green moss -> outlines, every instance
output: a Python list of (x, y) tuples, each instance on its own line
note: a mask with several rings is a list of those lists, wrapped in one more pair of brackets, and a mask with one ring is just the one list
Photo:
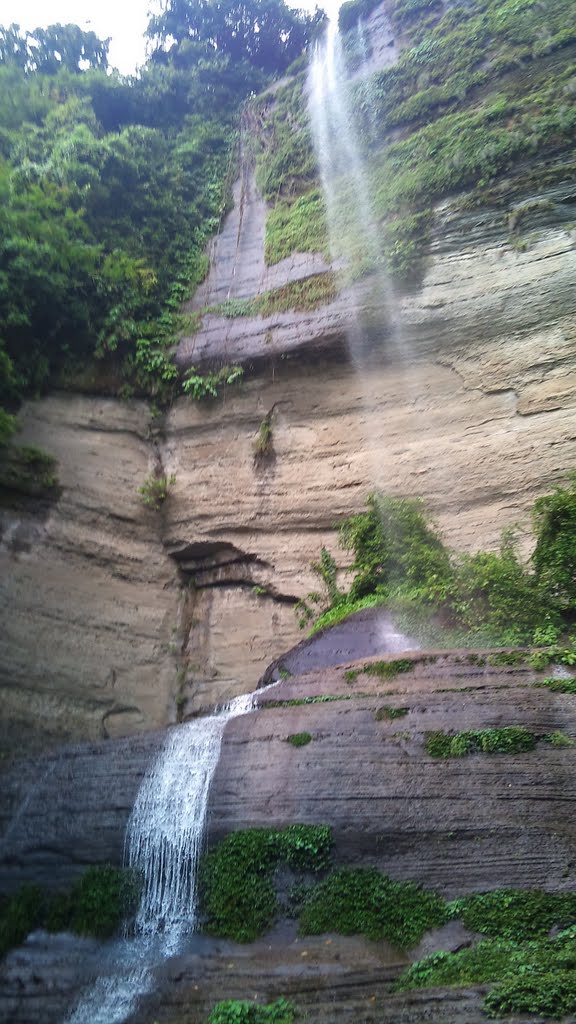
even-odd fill
[(536, 688), (545, 688), (557, 693), (572, 694), (576, 694), (576, 678), (566, 678), (548, 677), (533, 684)]
[(380, 0), (348, 0), (340, 6), (338, 14), (338, 22), (340, 31), (344, 33), (349, 31), (362, 19), (369, 15), (380, 2)]
[(295, 252), (316, 252), (322, 254), (325, 258), (329, 258), (328, 233), (325, 204), (320, 188), (314, 187), (302, 195), (290, 201), (280, 202), (268, 212), (266, 223), (265, 246), (265, 259), (267, 265), (273, 265)]
[(6, 902), (0, 914), (0, 957), (4, 956), (10, 949), (21, 944), (30, 932), (41, 924), (43, 908), (43, 892), (36, 886), (24, 886)]
[(350, 669), (344, 672), (344, 680), (349, 684), (353, 684), (357, 679), (360, 673), (359, 670)]
[(59, 488), (56, 470), (57, 462), (55, 457), (38, 447), (29, 445), (21, 446), (10, 444), (0, 444), (0, 488), (34, 497), (57, 498)]
[(140, 892), (140, 881), (133, 871), (116, 868), (110, 865), (90, 867), (86, 872), (72, 887), (69, 898), (69, 919), (72, 930), (80, 935), (93, 935), (99, 938), (108, 938), (117, 932), (124, 918), (135, 910)]
[(449, 908), (451, 916), (460, 918), (468, 929), (490, 937), (507, 939), (518, 942), (546, 936), (553, 927), (565, 928), (576, 922), (576, 893), (553, 893), (536, 890), (501, 889), (479, 894), (470, 895), (451, 902)]
[(395, 707), (386, 705), (377, 709), (374, 713), (374, 717), (376, 721), (387, 720), (392, 720), (406, 716), (409, 712), (409, 707)]
[(334, 872), (316, 886), (304, 904), (300, 917), (300, 930), (302, 934), (318, 934), (335, 931), (343, 935), (362, 934), (373, 940), (386, 940), (401, 948), (412, 948), (428, 930), (444, 923), (447, 917), (444, 901), (436, 895), (411, 882), (395, 882), (374, 869), (343, 869)]
[(519, 651), (507, 651), (503, 652), (498, 652), (487, 657), (487, 663), (492, 666), (513, 666), (521, 664), (526, 660), (526, 653)]
[(505, 727), (463, 731), (452, 735), (439, 731), (426, 734), (425, 745), (427, 753), (436, 758), (451, 758), (467, 756), (473, 754), (497, 754), (501, 753), (514, 754), (533, 750), (538, 742), (539, 737), (522, 726)]
[(266, 317), (291, 310), (312, 310), (334, 299), (337, 293), (337, 284), (336, 275), (330, 271), (295, 281), (251, 299), (229, 299), (220, 304), (209, 307), (204, 311), (232, 319), (246, 316), (259, 316)]
[(272, 1003), (263, 1004), (242, 1000), (227, 1000), (217, 1003), (208, 1017), (208, 1024), (293, 1024), (299, 1014), (296, 1007), (285, 998), (281, 997)]
[(576, 956), (574, 952), (575, 932), (573, 928), (552, 939), (517, 943), (501, 939), (488, 940), (455, 953), (437, 953), (411, 966), (395, 984), (396, 991), (420, 988), (498, 983), (485, 999), (485, 1011), (493, 1017), (512, 1013), (516, 1014), (533, 1013), (554, 1021), (576, 1011)]
[(0, 913), (0, 958), (12, 947), (20, 944), (33, 929), (43, 927), (50, 931), (73, 931), (77, 934), (106, 938), (117, 932), (123, 920), (135, 911), (140, 891), (140, 879), (133, 871), (114, 867), (110, 865), (93, 866), (66, 892), (48, 892), (34, 886), (24, 886), (13, 896), (6, 901)]
[(282, 830), (270, 829), (249, 829), (231, 834), (202, 858), (199, 873), (200, 893), (205, 916), (204, 930), (210, 934), (230, 938), (239, 942), (250, 942), (265, 932), (274, 920), (279, 909), (273, 879), (274, 869), (283, 862), (295, 871), (318, 871), (326, 867), (329, 861), (333, 838), (329, 826), (292, 825)]
[(299, 732), (301, 733), (291, 734), (287, 737), (287, 741), (292, 745), (296, 747), (301, 747), (306, 745), (310, 743), (313, 739), (312, 735), (308, 732)]
[(411, 659), (395, 659), (390, 661), (377, 661), (365, 664), (363, 668), (364, 673), (376, 676), (382, 679), (392, 678), (399, 674), (408, 672), (414, 670), (415, 662)]

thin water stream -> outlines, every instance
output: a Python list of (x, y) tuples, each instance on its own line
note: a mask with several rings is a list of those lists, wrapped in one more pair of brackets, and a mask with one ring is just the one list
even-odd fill
[(108, 946), (102, 974), (85, 992), (76, 1007), (66, 1020), (66, 1024), (122, 1024), (135, 1009), (139, 1000), (153, 989), (154, 971), (165, 959), (178, 953), (197, 925), (197, 871), (204, 833), (210, 784), (218, 763), (224, 730), (231, 719), (250, 712), (256, 706), (256, 693), (236, 698), (214, 714), (171, 729), (163, 746), (142, 784), (127, 826), (125, 860), (127, 865), (139, 871), (143, 879), (142, 895), (135, 922), (135, 936)]

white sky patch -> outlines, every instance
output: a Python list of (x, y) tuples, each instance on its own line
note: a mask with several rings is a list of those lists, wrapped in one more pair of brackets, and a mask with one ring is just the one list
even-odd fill
[[(143, 37), (149, 20), (149, 11), (158, 11), (159, 5), (150, 0), (47, 0), (2, 0), (0, 11), (0, 22), (4, 27), (16, 22), (24, 30), (32, 30), (38, 27), (46, 27), (51, 24), (77, 24), (84, 30), (94, 31), (102, 40), (111, 37), (109, 53), (109, 64), (124, 74), (132, 74), (146, 59), (146, 42)], [(289, 5), (314, 10), (314, 0), (302, 0)], [(339, 4), (340, 0), (332, 0), (332, 4)]]

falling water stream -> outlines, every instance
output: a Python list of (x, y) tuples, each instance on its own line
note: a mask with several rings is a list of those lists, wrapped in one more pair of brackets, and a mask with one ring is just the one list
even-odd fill
[(155, 970), (166, 958), (179, 952), (186, 938), (197, 926), (197, 870), (204, 832), (210, 783), (218, 763), (224, 730), (230, 720), (251, 711), (255, 707), (256, 694), (236, 698), (214, 714), (171, 729), (163, 746), (142, 784), (128, 823), (126, 837), (126, 863), (141, 873), (143, 880), (141, 899), (135, 922), (135, 937), (110, 945), (102, 974), (85, 993), (67, 1020), (67, 1024), (121, 1024), (135, 1009), (139, 999), (152, 990)]

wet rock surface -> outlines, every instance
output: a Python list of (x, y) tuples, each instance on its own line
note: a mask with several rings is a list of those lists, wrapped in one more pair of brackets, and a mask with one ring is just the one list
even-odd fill
[[(362, 671), (370, 658), (289, 677), (261, 695), (261, 709), (229, 722), (210, 794), (208, 840), (212, 844), (233, 829), (305, 822), (331, 824), (335, 832), (335, 863), (377, 867), (396, 879), (414, 879), (448, 897), (505, 886), (570, 891), (576, 882), (574, 813), (576, 748), (542, 742), (530, 753), (435, 760), (424, 751), (425, 732), (523, 725), (542, 737), (559, 730), (576, 740), (575, 698), (533, 686), (540, 676), (523, 665), (489, 664), (490, 653), (425, 651), (402, 656), (414, 662), (412, 669), (384, 679)], [(142, 1000), (132, 1024), (200, 1024), (217, 998), (291, 998), (316, 1022), (472, 1024), (483, 1022), (483, 987), (392, 995), (389, 987), (407, 959), (383, 944), (328, 935), (312, 939), (297, 938), (294, 924), (283, 922), (256, 944), (244, 947), (218, 940), (193, 939), (189, 950), (160, 968), (154, 993)], [(75, 873), (90, 850), (118, 863), (122, 853), (123, 833), (140, 776), (158, 748), (161, 735), (80, 747), (53, 765), (46, 759), (39, 780), (26, 765), (14, 765), (10, 807), (3, 786), (3, 830), (21, 838), (1, 865), (3, 888), (13, 880), (62, 881)], [(51, 1024), (62, 1020), (61, 1009), (94, 967), (88, 954), (75, 975), (75, 958), (58, 966), (59, 947), (39, 946), (11, 953), (0, 973), (0, 1011), (9, 1005), (12, 1024)], [(454, 948), (469, 940), (458, 925), (427, 935), (412, 959), (438, 948)], [(286, 742), (288, 735), (307, 730), (313, 741), (300, 749)], [(403, 716), (390, 721), (380, 712), (386, 707), (407, 709)], [(37, 839), (19, 828), (24, 809)], [(360, 672), (354, 680), (344, 674), (351, 669)]]

